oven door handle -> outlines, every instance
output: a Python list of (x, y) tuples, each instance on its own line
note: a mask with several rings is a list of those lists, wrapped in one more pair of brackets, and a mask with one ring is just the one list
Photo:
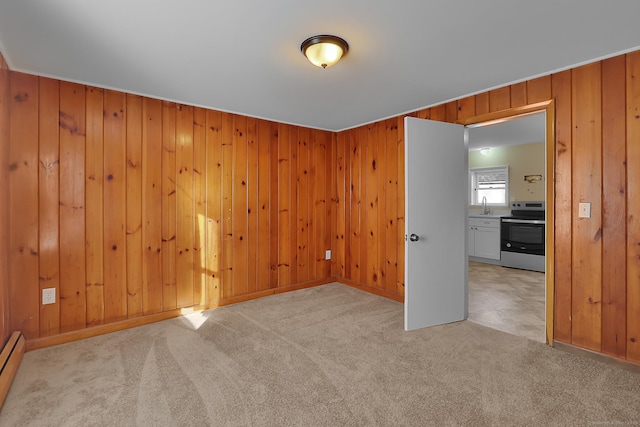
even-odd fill
[(545, 220), (537, 220), (517, 219), (501, 219), (502, 222), (511, 223), (535, 224), (540, 224), (544, 225), (545, 224)]

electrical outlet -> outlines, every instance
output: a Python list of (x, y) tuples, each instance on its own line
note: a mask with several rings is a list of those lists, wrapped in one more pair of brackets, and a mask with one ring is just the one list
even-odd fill
[(50, 304), (54, 304), (56, 301), (56, 289), (54, 288), (47, 288), (42, 290), (42, 304), (45, 305)]
[(579, 203), (579, 218), (590, 218), (591, 216), (591, 203)]
[(325, 255), (325, 260), (330, 260), (331, 258), (331, 250), (326, 250)]

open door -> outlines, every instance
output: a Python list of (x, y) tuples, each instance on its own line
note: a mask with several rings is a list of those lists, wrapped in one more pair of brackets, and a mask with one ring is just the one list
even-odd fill
[(458, 321), (466, 319), (468, 310), (467, 295), (467, 283), (468, 267), (466, 246), (467, 234), (467, 192), (468, 178), (467, 161), (468, 157), (464, 126), (408, 117), (404, 119), (405, 133), (405, 331)]

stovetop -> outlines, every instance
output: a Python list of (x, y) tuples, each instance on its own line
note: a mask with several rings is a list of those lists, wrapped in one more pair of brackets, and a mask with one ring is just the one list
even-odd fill
[(511, 215), (502, 217), (500, 218), (519, 219), (526, 219), (545, 220), (545, 202), (511, 202), (512, 211), (511, 209)]

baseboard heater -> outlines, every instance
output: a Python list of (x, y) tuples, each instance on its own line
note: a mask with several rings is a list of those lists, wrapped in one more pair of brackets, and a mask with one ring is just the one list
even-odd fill
[(13, 333), (4, 348), (0, 354), (0, 407), (2, 407), (8, 393), (13, 380), (16, 374), (25, 350), (25, 340), (20, 331), (18, 331)]

